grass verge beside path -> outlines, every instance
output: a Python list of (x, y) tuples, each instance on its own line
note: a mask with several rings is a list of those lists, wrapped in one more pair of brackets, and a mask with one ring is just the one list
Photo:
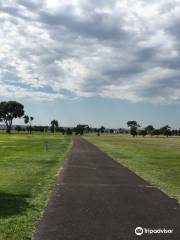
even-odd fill
[[(53, 186), (60, 168), (62, 168), (65, 157), (69, 149), (70, 149), (71, 137), (59, 135), (44, 135), (12, 134), (8, 135), (4, 134), (0, 134), (0, 211), (0, 239), (5, 240), (24, 240), (31, 239), (32, 235), (32, 231), (44, 208), (50, 190)], [(48, 141), (49, 148), (46, 152), (44, 144), (45, 141)]]
[(115, 160), (127, 167), (146, 180), (163, 191), (170, 196), (177, 199), (180, 203), (180, 137), (168, 137), (170, 138), (162, 137), (140, 137), (134, 138), (130, 136), (126, 135), (102, 135), (101, 136), (91, 135), (86, 135), (85, 139), (98, 146), (101, 150), (105, 152)]

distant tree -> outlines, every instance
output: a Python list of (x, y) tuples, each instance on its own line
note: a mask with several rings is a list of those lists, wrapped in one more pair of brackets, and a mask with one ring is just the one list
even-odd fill
[(66, 133), (68, 135), (72, 135), (72, 130), (69, 128), (67, 128)]
[(152, 135), (153, 130), (154, 132), (154, 127), (151, 125), (149, 125), (146, 127), (145, 128), (146, 133)]
[(59, 124), (57, 120), (52, 120), (51, 123), (51, 127), (50, 128), (52, 133), (54, 133), (58, 128)]
[(87, 132), (91, 132), (90, 133), (94, 132), (94, 129), (92, 127), (88, 127)]
[(92, 128), (90, 127), (88, 126), (90, 125), (85, 125), (85, 133), (87, 133), (92, 132)]
[(12, 128), (12, 124), (13, 120), (17, 118), (21, 118), (24, 114), (24, 107), (21, 103), (14, 101), (7, 101), (9, 102), (4, 101), (2, 102), (0, 102), (0, 122), (4, 122), (6, 126), (6, 132), (9, 133), (10, 133)]
[(122, 134), (123, 132), (124, 134), (124, 129), (120, 128), (119, 127), (118, 132)]
[(139, 131), (139, 135), (145, 137), (147, 134), (146, 130), (144, 129)]
[(86, 124), (78, 124), (74, 129), (75, 134), (78, 135), (82, 135), (86, 132), (89, 132), (89, 126)]
[(167, 125), (161, 128), (160, 129), (160, 134), (162, 134), (167, 137), (171, 135), (171, 127)]
[(179, 135), (179, 130), (175, 129), (173, 130), (171, 130), (171, 134), (177, 136)]
[(113, 134), (114, 133), (114, 129), (110, 129), (110, 133)]
[(101, 133), (104, 133), (106, 128), (103, 126), (101, 126), (99, 130)]
[(66, 131), (65, 130), (63, 127), (59, 127), (58, 130), (58, 131), (64, 135)]
[(128, 121), (127, 124), (128, 127), (130, 127), (130, 133), (133, 137), (137, 136), (137, 131), (139, 126), (140, 128), (140, 125), (135, 121)]
[(154, 129), (152, 133), (150, 134), (154, 136), (159, 136), (160, 134), (160, 130), (158, 129)]
[(98, 128), (94, 128), (93, 131), (93, 132), (98, 133), (99, 129)]
[(48, 126), (33, 126), (33, 130), (37, 132), (44, 132), (48, 130)]
[(32, 131), (32, 121), (35, 119), (31, 116), (26, 115), (22, 118), (24, 118), (24, 123), (28, 125), (27, 128), (28, 131), (31, 135)]
[(22, 132), (22, 127), (20, 125), (16, 125), (15, 128), (15, 130), (19, 133), (21, 130)]

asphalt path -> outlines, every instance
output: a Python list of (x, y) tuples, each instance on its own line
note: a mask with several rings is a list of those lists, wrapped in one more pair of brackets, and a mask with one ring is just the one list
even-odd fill
[[(126, 168), (116, 162), (96, 147), (78, 136), (74, 140), (74, 144), (72, 149), (59, 176), (55, 187), (51, 194), (49, 201), (42, 218), (38, 225), (33, 238), (35, 240), (122, 240), (151, 239), (156, 240), (160, 239), (165, 240), (180, 240), (180, 206), (174, 199), (170, 198), (162, 192), (148, 183)], [(140, 227), (144, 230), (142, 235), (135, 235), (135, 228)], [(165, 229), (169, 233), (162, 233)], [(159, 233), (152, 232), (152, 230), (158, 231)]]

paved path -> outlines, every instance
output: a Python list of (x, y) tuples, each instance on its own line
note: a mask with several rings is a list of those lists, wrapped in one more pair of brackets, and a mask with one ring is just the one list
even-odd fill
[[(45, 210), (43, 217), (34, 236), (34, 240), (128, 240), (145, 239), (180, 240), (180, 209), (175, 200), (171, 199), (127, 169), (117, 163), (98, 149), (77, 136), (75, 140), (73, 148), (65, 164), (65, 166), (51, 195), (48, 206)], [(134, 229), (138, 226), (153, 229), (174, 229), (174, 234), (144, 234), (141, 236), (135, 236)]]

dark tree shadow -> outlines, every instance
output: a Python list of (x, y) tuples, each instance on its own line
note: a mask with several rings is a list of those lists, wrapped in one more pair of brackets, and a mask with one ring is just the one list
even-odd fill
[(7, 217), (11, 215), (15, 215), (24, 212), (28, 207), (29, 209), (30, 205), (27, 200), (29, 196), (27, 195), (19, 195), (8, 193), (4, 193), (0, 192), (0, 217), (3, 218)]

